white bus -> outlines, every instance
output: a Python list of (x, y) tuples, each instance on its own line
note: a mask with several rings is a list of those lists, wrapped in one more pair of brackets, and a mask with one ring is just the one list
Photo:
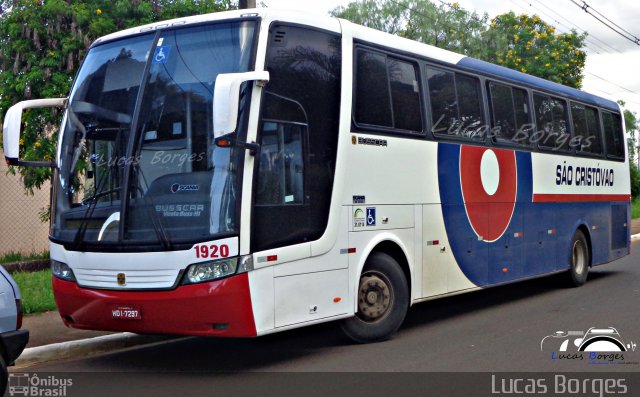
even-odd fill
[(92, 45), (76, 77), (69, 98), (21, 102), (10, 109), (4, 120), (4, 150), (11, 165), (39, 165), (21, 161), (19, 143), (21, 111), (32, 107), (61, 106), (65, 108), (54, 171), (50, 247), (56, 305), (65, 324), (74, 328), (153, 333), (251, 337), (338, 319), (348, 335), (358, 342), (385, 340), (399, 328), (410, 305), (426, 300), (564, 271), (576, 286), (585, 283), (589, 269), (629, 254), (630, 191), (629, 168), (620, 108), (617, 103), (525, 74), (333, 18), (264, 10), (243, 10), (190, 17), (135, 28), (100, 38)]

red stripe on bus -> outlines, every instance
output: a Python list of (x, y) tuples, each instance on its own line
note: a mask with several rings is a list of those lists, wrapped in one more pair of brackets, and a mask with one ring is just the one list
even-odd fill
[(533, 202), (597, 202), (620, 201), (630, 201), (630, 195), (626, 194), (533, 194)]

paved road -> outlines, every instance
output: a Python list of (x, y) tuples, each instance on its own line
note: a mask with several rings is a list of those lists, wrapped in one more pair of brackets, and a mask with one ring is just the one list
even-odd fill
[[(452, 381), (445, 375), (369, 374), (373, 372), (480, 372), (464, 378), (467, 383), (476, 376), (487, 383), (488, 372), (532, 371), (539, 372), (609, 371), (613, 373), (640, 372), (640, 241), (632, 245), (632, 256), (592, 270), (586, 285), (580, 288), (567, 288), (563, 277), (553, 276), (420, 304), (411, 308), (405, 324), (392, 340), (379, 344), (355, 345), (346, 339), (335, 324), (327, 324), (250, 340), (190, 338), (78, 360), (42, 365), (28, 369), (44, 377), (47, 372), (74, 372), (77, 392), (89, 382), (107, 385), (98, 389), (104, 395), (131, 395), (152, 390), (158, 395), (211, 395), (212, 390), (250, 391), (251, 385), (289, 396), (287, 387), (304, 387), (308, 394), (325, 395), (327, 384), (338, 389), (347, 384), (359, 391), (381, 391), (380, 379), (391, 379), (407, 387), (444, 387)], [(585, 330), (594, 327), (616, 327), (624, 339), (638, 343), (638, 351), (625, 353), (625, 364), (596, 365), (576, 360), (552, 360), (550, 352), (541, 352), (540, 345), (542, 338), (559, 330)], [(277, 386), (265, 386), (278, 380)], [(635, 394), (640, 396), (640, 383)], [(104, 372), (115, 373), (105, 377)]]

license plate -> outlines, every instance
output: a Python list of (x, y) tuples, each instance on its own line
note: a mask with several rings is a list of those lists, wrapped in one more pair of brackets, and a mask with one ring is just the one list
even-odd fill
[(141, 310), (139, 308), (132, 306), (118, 306), (111, 309), (112, 318), (116, 319), (129, 320), (141, 320), (142, 318)]

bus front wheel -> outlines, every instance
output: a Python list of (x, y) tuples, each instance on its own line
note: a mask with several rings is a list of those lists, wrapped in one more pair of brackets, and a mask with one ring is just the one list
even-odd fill
[(581, 230), (577, 230), (574, 235), (571, 243), (570, 260), (570, 265), (569, 274), (572, 285), (577, 287), (585, 284), (589, 272), (590, 258), (588, 243), (584, 234)]
[(409, 291), (406, 278), (397, 261), (385, 253), (375, 252), (368, 258), (360, 277), (357, 295), (357, 311), (354, 317), (343, 320), (341, 326), (346, 335), (356, 342), (365, 343), (382, 341), (387, 339), (398, 330), (405, 318), (409, 303)]

